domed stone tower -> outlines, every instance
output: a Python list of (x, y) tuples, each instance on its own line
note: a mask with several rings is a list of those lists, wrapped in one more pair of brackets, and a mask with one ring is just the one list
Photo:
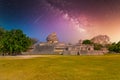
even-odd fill
[(57, 35), (54, 31), (53, 33), (49, 34), (47, 38), (46, 39), (48, 43), (54, 43), (52, 44), (57, 43), (59, 42), (59, 41), (57, 37)]

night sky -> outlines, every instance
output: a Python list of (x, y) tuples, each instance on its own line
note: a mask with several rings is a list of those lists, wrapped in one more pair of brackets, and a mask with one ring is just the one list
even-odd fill
[(40, 40), (41, 41), (45, 41), (47, 35), (53, 32), (56, 32), (61, 42), (66, 42), (77, 43), (78, 40), (83, 39), (90, 39), (94, 36), (101, 34), (103, 34), (108, 35), (111, 39), (112, 43), (114, 41), (119, 41), (120, 39), (120, 0), (0, 0), (0, 26), (4, 27), (4, 28), (9, 30), (12, 29), (21, 29), (25, 32), (24, 33), (33, 38), (36, 38)]

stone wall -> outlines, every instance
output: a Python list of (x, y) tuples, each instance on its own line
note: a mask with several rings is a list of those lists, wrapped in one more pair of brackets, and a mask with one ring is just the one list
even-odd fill
[(82, 50), (84, 51), (80, 50), (82, 51), (77, 51), (73, 50), (75, 51), (65, 51), (64, 50), (63, 55), (104, 55), (104, 52), (102, 51), (90, 51)]
[(31, 54), (53, 54), (54, 48), (54, 46), (52, 45), (47, 45), (43, 46), (45, 45), (41, 46), (37, 45), (36, 46), (33, 51), (29, 52)]

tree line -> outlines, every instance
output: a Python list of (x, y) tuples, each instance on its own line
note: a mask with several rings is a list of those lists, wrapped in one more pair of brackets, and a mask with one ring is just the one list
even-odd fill
[(23, 52), (27, 51), (29, 47), (33, 45), (35, 42), (35, 40), (34, 40), (29, 37), (25, 35), (27, 34), (24, 34), (22, 30), (18, 29), (6, 30), (5, 29), (0, 27), (0, 54), (3, 55), (17, 55), (22, 53)]
[[(4, 28), (0, 27), (0, 54), (3, 55), (18, 55), (22, 53), (22, 52), (26, 52), (32, 45), (38, 42), (38, 41), (37, 39), (28, 37), (27, 35), (23, 33), (23, 31), (19, 29), (5, 30)], [(106, 45), (102, 46), (104, 45), (98, 44), (91, 42), (91, 40), (84, 40), (83, 43), (84, 44), (94, 45), (94, 49), (96, 50), (100, 50), (105, 47), (106, 49), (107, 47), (110, 52), (120, 53), (120, 40), (118, 43), (114, 43)]]
[(110, 47), (109, 45), (109, 51), (111, 52), (120, 53), (120, 41), (116, 43), (112, 43)]
[(97, 44), (90, 41), (92, 40), (85, 40), (84, 39), (83, 44), (87, 44), (92, 45), (94, 46), (94, 50), (101, 50), (103, 48), (107, 48), (109, 50), (110, 54), (111, 52), (116, 53), (120, 53), (120, 41), (116, 43), (115, 42), (113, 43), (104, 45), (104, 46), (100, 44)]

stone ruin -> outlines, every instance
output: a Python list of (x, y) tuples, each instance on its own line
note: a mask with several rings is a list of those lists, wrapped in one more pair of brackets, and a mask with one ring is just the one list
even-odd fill
[(58, 35), (54, 32), (49, 35), (48, 36), (46, 39), (48, 43), (54, 43), (52, 44), (57, 43), (59, 42), (57, 36)]
[(90, 40), (94, 43), (103, 45), (110, 44), (110, 38), (106, 35), (99, 35), (94, 37)]
[(65, 43), (63, 43), (59, 42), (57, 35), (54, 31), (53, 33), (49, 34), (46, 39), (46, 42), (41, 42), (35, 46), (36, 47), (32, 50), (31, 54), (58, 54), (59, 53), (60, 55), (61, 51), (62, 53), (65, 48)]
[[(71, 45), (60, 42), (59, 41), (56, 33), (51, 33), (51, 34), (47, 36), (46, 40), (48, 41), (46, 42), (42, 42), (36, 45), (34, 49), (32, 50), (31, 54), (54, 54), (69, 55), (104, 55), (102, 54), (107, 53), (107, 49), (106, 51), (104, 50), (98, 51), (94, 50), (94, 46), (89, 44), (82, 44), (83, 41), (81, 40), (76, 44), (75, 45)], [(101, 44), (105, 45), (103, 44), (107, 44), (111, 41), (108, 40), (110, 40), (108, 36), (104, 35), (100, 35), (98, 36), (97, 36), (91, 39), (91, 41), (94, 41), (92, 42)]]

